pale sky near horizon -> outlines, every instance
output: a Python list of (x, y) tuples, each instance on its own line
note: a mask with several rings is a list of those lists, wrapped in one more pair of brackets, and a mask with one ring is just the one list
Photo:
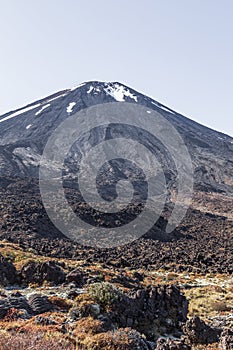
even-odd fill
[(133, 0), (108, 1), (104, 0), (42, 0), (38, 1), (22, 0), (0, 0), (0, 46), (1, 50), (0, 61), (0, 114), (13, 110), (59, 90), (77, 85), (84, 81), (96, 80), (107, 81), (119, 81), (147, 95), (192, 119), (212, 128), (233, 136), (233, 110), (232, 106), (233, 88), (233, 1), (229, 0)]

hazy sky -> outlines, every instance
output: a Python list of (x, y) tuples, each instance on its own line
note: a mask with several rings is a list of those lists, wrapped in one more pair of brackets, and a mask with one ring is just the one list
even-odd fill
[(88, 0), (0, 0), (0, 79), (0, 114), (21, 106), (61, 89), (71, 87), (88, 80), (118, 81), (148, 95), (192, 119), (233, 136), (233, 0), (117, 0)]

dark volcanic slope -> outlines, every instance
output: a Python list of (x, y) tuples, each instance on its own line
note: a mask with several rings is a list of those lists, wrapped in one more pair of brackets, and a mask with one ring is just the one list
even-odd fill
[[(85, 248), (63, 236), (53, 225), (48, 218), (42, 204), (38, 186), (35, 180), (5, 179), (0, 179), (4, 185), (0, 192), (0, 213), (1, 221), (0, 226), (1, 238), (17, 243), (26, 248), (33, 248), (37, 254), (48, 255), (54, 257), (63, 257), (92, 262), (103, 262), (117, 267), (148, 268), (165, 268), (178, 271), (186, 270), (200, 272), (229, 273), (233, 272), (233, 223), (225, 217), (202, 212), (190, 208), (185, 218), (176, 231), (172, 241), (168, 241), (161, 239), (142, 238), (131, 244), (112, 249), (103, 249)], [(162, 238), (160, 227), (156, 227), (153, 232), (155, 236)], [(79, 208), (79, 214), (85, 212), (86, 208)]]
[[(58, 125), (70, 115), (84, 108), (103, 103), (117, 101), (124, 101), (141, 104), (151, 109), (158, 111), (170, 122), (175, 126), (183, 138), (188, 148), (192, 158), (195, 169), (195, 179), (196, 185), (200, 190), (204, 188), (216, 192), (233, 193), (233, 182), (232, 178), (233, 170), (233, 139), (223, 134), (216, 132), (188, 119), (155, 101), (119, 83), (112, 83), (90, 82), (81, 85), (75, 89), (65, 90), (31, 104), (22, 109), (8, 113), (0, 117), (0, 176), (14, 176), (19, 175), (36, 176), (38, 163), (45, 144), (49, 136), (55, 129)], [(71, 113), (69, 113), (69, 107), (71, 103), (75, 103)], [(97, 137), (101, 139), (100, 133)]]
[[(55, 255), (103, 261), (114, 265), (138, 267), (142, 265), (148, 267), (152, 265), (156, 267), (175, 265), (175, 269), (196, 269), (202, 271), (232, 272), (233, 198), (233, 138), (212, 130), (192, 121), (155, 101), (119, 83), (88, 82), (74, 89), (62, 91), (29, 105), (24, 108), (6, 114), (0, 117), (0, 188), (1, 192), (0, 207), (0, 233), (2, 237), (22, 244), (27, 247), (32, 247), (41, 254)], [(107, 255), (105, 251), (83, 248), (65, 238), (50, 222), (42, 205), (38, 187), (38, 169), (40, 158), (47, 140), (56, 127), (70, 115), (82, 109), (98, 104), (116, 101), (137, 103), (159, 112), (170, 122), (174, 125), (184, 139), (190, 153), (194, 167), (195, 185), (195, 191), (192, 205), (183, 221), (174, 234), (172, 242), (165, 242), (143, 238), (130, 245), (110, 250)], [(170, 168), (166, 156), (160, 151), (159, 155), (167, 175), (167, 181), (173, 183), (174, 169)], [(163, 232), (165, 218), (161, 218), (160, 222), (152, 231), (152, 237), (161, 239)], [(103, 133), (96, 132), (95, 137), (100, 141), (103, 137)], [(85, 207), (76, 210), (81, 214), (86, 211)], [(169, 210), (164, 212), (165, 217)], [(84, 142), (89, 142), (87, 137)]]

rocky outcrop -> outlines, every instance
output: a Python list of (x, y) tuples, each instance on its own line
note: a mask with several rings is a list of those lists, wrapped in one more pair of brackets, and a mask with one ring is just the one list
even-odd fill
[(19, 293), (15, 294), (10, 295), (12, 296), (6, 297), (2, 297), (0, 300), (0, 318), (4, 318), (8, 313), (11, 309), (22, 310), (28, 315), (32, 315), (33, 313), (33, 311), (28, 302), (26, 298)]
[(39, 314), (47, 312), (53, 310), (53, 306), (49, 301), (47, 296), (43, 296), (39, 294), (34, 294), (30, 296), (28, 300), (28, 303), (33, 311), (34, 314)]
[(83, 286), (86, 280), (86, 278), (83, 273), (80, 269), (74, 269), (66, 275), (66, 283), (71, 283), (71, 282), (75, 283), (76, 287), (80, 287), (79, 288)]
[(0, 300), (0, 319), (1, 319), (8, 315), (9, 311), (13, 309), (15, 310), (19, 310), (22, 312), (22, 316), (25, 318), (29, 318), (35, 315), (41, 314), (50, 311), (54, 309), (52, 304), (51, 304), (46, 296), (43, 296), (39, 294), (34, 294), (27, 298), (18, 292), (15, 293), (13, 293), (9, 296), (1, 297)]
[(61, 268), (54, 261), (50, 261), (41, 263), (32, 261), (31, 261), (24, 266), (23, 266), (20, 272), (21, 278), (22, 278), (22, 282), (27, 284), (32, 283), (36, 283), (41, 284), (46, 281), (52, 284), (57, 285), (63, 283), (65, 280), (65, 274)]
[(210, 344), (215, 343), (219, 341), (220, 335), (222, 330), (217, 328), (213, 328), (208, 325), (202, 320), (198, 317), (195, 317), (189, 320), (188, 320), (183, 328), (184, 332), (192, 344)]
[(113, 323), (121, 327), (130, 327), (135, 329), (146, 335), (147, 339), (152, 340), (156, 339), (160, 335), (167, 333), (179, 335), (181, 334), (181, 324), (187, 321), (188, 306), (188, 302), (184, 296), (180, 291), (179, 287), (172, 285), (165, 286), (149, 287), (146, 289), (140, 289), (131, 292), (128, 296), (124, 296), (120, 302), (119, 301), (113, 306), (113, 310), (109, 316)]
[(0, 285), (4, 286), (16, 284), (20, 281), (19, 280), (17, 272), (15, 266), (0, 254)]

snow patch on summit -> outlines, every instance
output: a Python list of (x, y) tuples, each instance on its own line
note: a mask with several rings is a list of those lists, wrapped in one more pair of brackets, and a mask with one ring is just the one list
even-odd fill
[(48, 105), (43, 106), (39, 111), (35, 113), (35, 117), (36, 116), (42, 113), (42, 111), (49, 107), (50, 105), (51, 104), (46, 104)]
[(130, 98), (135, 100), (135, 102), (138, 102), (137, 97), (128, 90), (130, 89), (128, 89), (123, 86), (118, 84), (113, 84), (115, 85), (109, 85), (105, 88), (104, 89), (107, 94), (111, 96), (117, 101), (121, 102), (125, 101), (125, 97), (130, 97)]
[(73, 109), (73, 108), (76, 104), (76, 102), (71, 102), (67, 107), (66, 111), (68, 112), (66, 113), (72, 113)]
[(87, 94), (89, 94), (93, 91), (94, 87), (92, 86), (91, 85), (87, 92)]

